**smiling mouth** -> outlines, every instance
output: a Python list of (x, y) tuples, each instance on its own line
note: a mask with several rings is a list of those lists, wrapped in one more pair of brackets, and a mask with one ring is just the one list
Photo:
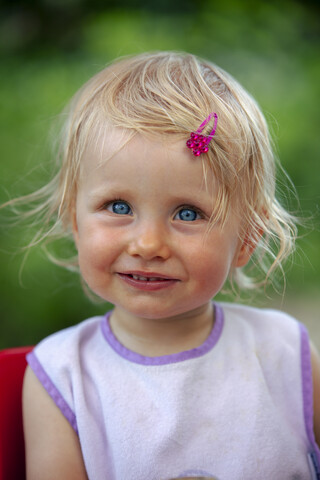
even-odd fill
[(154, 272), (150, 272), (150, 274), (142, 274), (143, 272), (118, 272), (118, 276), (128, 285), (135, 289), (153, 292), (164, 289), (169, 288), (176, 284), (179, 280), (175, 278), (165, 276)]
[(135, 280), (142, 281), (152, 282), (163, 281), (169, 280), (168, 278), (152, 277), (147, 277), (139, 275), (131, 274), (127, 275)]
[(144, 282), (162, 282), (174, 280), (174, 279), (166, 277), (152, 276), (146, 276), (135, 274), (131, 274), (127, 273), (129, 274), (121, 274), (133, 279), (134, 280)]

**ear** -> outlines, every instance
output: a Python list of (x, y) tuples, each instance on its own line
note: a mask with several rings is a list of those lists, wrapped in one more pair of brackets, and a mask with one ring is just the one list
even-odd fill
[(244, 267), (249, 261), (256, 247), (264, 232), (262, 228), (254, 230), (253, 232), (251, 228), (246, 234), (244, 238), (241, 242), (238, 249), (237, 253), (235, 257), (235, 261), (234, 266), (237, 267)]

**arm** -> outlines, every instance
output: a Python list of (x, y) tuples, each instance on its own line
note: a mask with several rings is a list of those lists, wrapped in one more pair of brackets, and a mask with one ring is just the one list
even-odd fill
[(320, 356), (318, 352), (315, 347), (311, 343), (311, 362), (312, 366), (313, 388), (314, 415), (314, 429), (316, 441), (319, 447), (320, 445)]
[(25, 376), (23, 390), (23, 411), (24, 429), (26, 449), (26, 458), (27, 480), (88, 480), (85, 469), (78, 437), (74, 430), (55, 404), (36, 377), (32, 370), (28, 366)]

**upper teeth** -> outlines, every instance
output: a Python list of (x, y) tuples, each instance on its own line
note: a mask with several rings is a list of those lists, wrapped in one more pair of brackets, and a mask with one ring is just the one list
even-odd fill
[(156, 277), (146, 277), (138, 275), (134, 275), (134, 274), (132, 275), (133, 279), (137, 280), (146, 281), (155, 281), (159, 279)]

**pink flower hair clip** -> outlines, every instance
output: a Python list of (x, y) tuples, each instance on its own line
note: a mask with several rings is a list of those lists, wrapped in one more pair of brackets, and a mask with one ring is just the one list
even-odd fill
[[(217, 114), (213, 111), (204, 121), (195, 132), (191, 132), (190, 138), (186, 141), (186, 146), (193, 151), (193, 155), (198, 156), (204, 153), (208, 152), (209, 148), (208, 146), (211, 140), (215, 134), (217, 126), (218, 118)], [(211, 133), (207, 136), (200, 134), (206, 125), (211, 119), (214, 116), (214, 125)]]

